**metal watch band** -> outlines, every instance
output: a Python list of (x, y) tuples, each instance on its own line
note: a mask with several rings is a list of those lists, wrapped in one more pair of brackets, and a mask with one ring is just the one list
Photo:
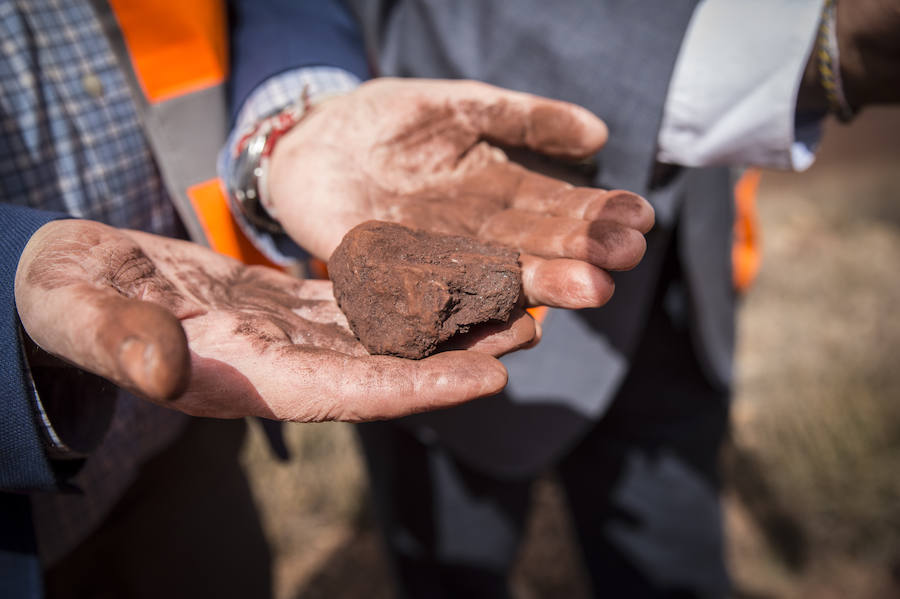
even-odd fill
[(248, 222), (261, 229), (273, 233), (284, 233), (283, 227), (273, 216), (268, 197), (267, 175), (269, 158), (277, 140), (300, 122), (311, 108), (307, 89), (305, 89), (299, 100), (259, 120), (253, 128), (239, 140), (235, 149), (236, 153), (226, 186), (230, 196)]

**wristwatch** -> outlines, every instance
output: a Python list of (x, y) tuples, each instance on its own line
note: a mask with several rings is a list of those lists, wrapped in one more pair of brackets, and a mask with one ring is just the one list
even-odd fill
[(308, 113), (311, 107), (307, 91), (305, 90), (299, 100), (259, 120), (251, 130), (240, 138), (235, 147), (235, 153), (226, 185), (228, 193), (247, 221), (255, 226), (272, 233), (284, 233), (283, 228), (276, 219), (268, 193), (267, 177), (268, 173), (268, 163), (276, 141), (300, 122)]

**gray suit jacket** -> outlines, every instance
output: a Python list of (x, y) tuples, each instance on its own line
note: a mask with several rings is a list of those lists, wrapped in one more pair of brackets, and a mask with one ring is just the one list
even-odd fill
[[(372, 61), (381, 75), (473, 79), (581, 104), (603, 118), (611, 130), (608, 144), (598, 156), (596, 172), (587, 183), (607, 188), (625, 188), (645, 195), (656, 208), (657, 225), (648, 237), (648, 251), (639, 268), (617, 275), (614, 299), (602, 309), (578, 311), (551, 310), (544, 324), (544, 339), (535, 349), (504, 357), (511, 378), (506, 393), (441, 412), (414, 416), (405, 420), (426, 440), (437, 437), (473, 466), (501, 476), (533, 475), (569, 449), (606, 410), (628, 369), (628, 361), (641, 335), (666, 251), (678, 251), (687, 279), (692, 329), (699, 354), (711, 382), (727, 387), (731, 374), (734, 296), (731, 284), (730, 246), (733, 212), (728, 171), (721, 169), (670, 169), (660, 178), (656, 162), (656, 142), (667, 91), (677, 53), (697, 0), (396, 0), (350, 0), (363, 25)], [(670, 243), (675, 225), (679, 230), (677, 249)]]

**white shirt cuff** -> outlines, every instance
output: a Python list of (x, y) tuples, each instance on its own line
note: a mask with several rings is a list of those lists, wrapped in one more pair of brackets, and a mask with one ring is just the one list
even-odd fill
[(695, 11), (677, 60), (666, 102), (659, 138), (658, 161), (686, 166), (745, 165), (801, 170), (811, 165), (820, 134), (819, 122), (806, 123), (802, 128), (797, 127), (796, 102), (803, 71), (812, 50), (824, 0), (759, 0), (755, 2), (735, 2), (728, 0), (703, 0)]

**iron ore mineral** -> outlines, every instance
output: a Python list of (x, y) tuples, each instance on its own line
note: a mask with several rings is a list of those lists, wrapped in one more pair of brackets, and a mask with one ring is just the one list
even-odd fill
[(435, 351), (441, 343), (481, 323), (507, 320), (518, 300), (521, 287), (521, 272), (516, 251), (463, 236), (431, 233), (388, 222), (367, 221), (349, 231), (329, 260), (328, 268), (337, 302), (359, 340), (371, 354), (384, 354), (415, 359), (426, 357)]

